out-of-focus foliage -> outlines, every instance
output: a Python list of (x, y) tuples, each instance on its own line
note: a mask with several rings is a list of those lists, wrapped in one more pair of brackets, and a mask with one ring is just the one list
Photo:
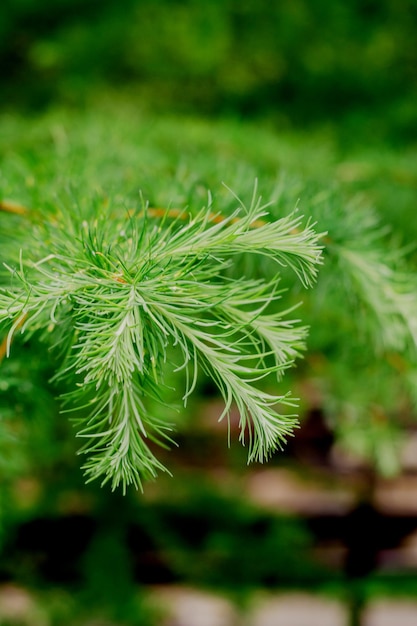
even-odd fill
[(58, 98), (70, 103), (82, 102), (96, 89), (110, 84), (116, 91), (127, 90), (154, 109), (197, 110), (204, 113), (226, 113), (263, 114), (305, 122), (345, 118), (347, 134), (360, 118), (363, 122), (360, 129), (370, 137), (389, 134), (406, 139), (415, 136), (416, 116), (414, 103), (417, 91), (417, 49), (414, 43), (417, 20), (417, 6), (413, 0), (374, 0), (333, 3), (322, 0), (308, 1), (226, 0), (198, 1), (110, 0), (83, 2), (79, 0), (5, 0), (0, 9), (0, 72), (3, 105), (20, 103), (36, 107)]
[(196, 472), (174, 490), (167, 483), (156, 501), (139, 499), (132, 491), (124, 497), (120, 491), (110, 496), (92, 484), (77, 492), (73, 474), (51, 476), (47, 484), (37, 484), (36, 494), (25, 499), (13, 493), (11, 499), (12, 517), (8, 534), (1, 547), (0, 574), (3, 580), (13, 579), (14, 583), (34, 590), (45, 609), (45, 624), (88, 624), (93, 619), (128, 626), (162, 623), (156, 619), (163, 609), (152, 604), (138, 586), (172, 583), (196, 585), (224, 590), (243, 601), (248, 593), (263, 586), (272, 588), (278, 585), (319, 589), (325, 587), (329, 569), (315, 561), (311, 534), (306, 523), (292, 516), (275, 514), (261, 510), (233, 494), (230, 488), (220, 489), (200, 473)]
[[(121, 100), (109, 106), (99, 105), (84, 114), (56, 109), (39, 118), (26, 120), (8, 113), (3, 115), (2, 158), (0, 185), (1, 197), (13, 199), (46, 215), (62, 202), (91, 207), (109, 198), (128, 210), (137, 204), (140, 190), (153, 207), (184, 208), (194, 214), (206, 203), (208, 190), (212, 191), (219, 210), (226, 215), (235, 209), (235, 199), (220, 181), (224, 181), (244, 198), (251, 197), (255, 177), (260, 174), (260, 188), (264, 196), (273, 200), (270, 212), (277, 219), (298, 205), (300, 212), (318, 222), (319, 230), (329, 232), (325, 242), (325, 261), (316, 286), (308, 291), (295, 289), (294, 282), (284, 274), (282, 285), (290, 287), (292, 302), (304, 301), (297, 313), (311, 326), (305, 363), (297, 363), (296, 383), (311, 378), (320, 393), (320, 401), (329, 422), (347, 444), (389, 474), (395, 469), (395, 445), (399, 425), (410, 420), (417, 395), (415, 356), (415, 253), (412, 248), (402, 250), (400, 244), (414, 242), (416, 225), (412, 218), (416, 159), (411, 146), (406, 152), (368, 149), (346, 160), (333, 143), (331, 134), (324, 138), (317, 133), (279, 136), (269, 128), (229, 121), (209, 122), (179, 117), (151, 117), (138, 114), (134, 107)], [(16, 229), (11, 238), (4, 229), (0, 234), (4, 258), (15, 257), (18, 250), (7, 250), (19, 231), (23, 248), (28, 235), (20, 216), (2, 216), (6, 228)], [(253, 263), (244, 258), (235, 265), (237, 274), (265, 276), (276, 270), (260, 259)], [(309, 412), (309, 400), (302, 388), (297, 393)], [(3, 280), (10, 281), (9, 273), (2, 267)], [(289, 380), (288, 375), (282, 384), (286, 387)]]
[(329, 573), (326, 567), (314, 561), (310, 534), (306, 524), (292, 516), (266, 514), (244, 501), (221, 493), (216, 493), (203, 482), (196, 490), (197, 481), (190, 480), (187, 488), (177, 497), (170, 498), (166, 501), (144, 509), (139, 514), (142, 525), (147, 529), (169, 568), (176, 572), (180, 579), (190, 583), (223, 588), (240, 593), (251, 587), (298, 586), (311, 586), (320, 585)]

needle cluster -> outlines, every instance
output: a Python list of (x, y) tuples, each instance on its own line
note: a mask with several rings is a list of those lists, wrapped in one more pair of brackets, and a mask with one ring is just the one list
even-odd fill
[[(212, 202), (196, 214), (167, 211), (157, 219), (144, 203), (132, 212), (97, 202), (92, 209), (61, 209), (47, 219), (34, 220), (31, 239), (17, 261), (3, 259), (10, 276), (0, 291), (0, 324), (7, 334), (7, 354), (11, 351), (13, 334), (20, 332), (25, 337), (39, 331), (57, 353), (57, 380), (65, 382), (69, 392), (63, 396), (63, 410), (72, 413), (78, 436), (83, 439), (84, 470), (88, 480), (99, 478), (103, 483), (110, 482), (113, 489), (131, 484), (141, 487), (143, 481), (166, 469), (155, 455), (156, 446), (172, 444), (173, 425), (150, 413), (147, 405), (149, 396), (163, 402), (166, 368), (182, 371), (186, 386), (180, 394), (185, 403), (195, 388), (201, 369), (214, 380), (224, 399), (223, 419), (235, 404), (240, 413), (240, 441), (248, 447), (248, 459), (262, 462), (283, 444), (296, 423), (295, 400), (288, 395), (273, 392), (261, 381), (275, 375), (277, 381), (303, 351), (307, 328), (276, 302), (282, 298), (279, 270), (284, 266), (293, 270), (295, 278), (307, 287), (314, 283), (323, 251), (318, 232), (296, 212), (272, 222), (256, 190), (248, 208), (236, 197), (236, 210), (226, 217), (215, 213)], [(276, 263), (277, 271), (273, 279), (234, 277), (229, 271), (242, 253), (267, 257)], [(277, 410), (279, 405), (289, 406), (292, 413)]]

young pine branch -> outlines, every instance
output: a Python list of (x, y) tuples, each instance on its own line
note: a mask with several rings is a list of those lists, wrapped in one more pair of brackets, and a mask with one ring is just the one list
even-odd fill
[(389, 230), (381, 225), (380, 221), (373, 212), (362, 207), (352, 207), (350, 213), (337, 225), (327, 224), (333, 233), (327, 249), (330, 258), (336, 262), (339, 288), (344, 289), (346, 301), (350, 301), (355, 308), (355, 316), (359, 329), (373, 343), (373, 348), (377, 353), (393, 351), (401, 354), (409, 350), (414, 355), (417, 347), (417, 283), (414, 271), (406, 259), (410, 251), (388, 240)]
[(321, 262), (322, 246), (313, 225), (295, 213), (272, 222), (256, 193), (248, 209), (237, 199), (238, 207), (232, 215), (220, 219), (211, 207), (194, 216), (167, 213), (156, 221), (146, 207), (127, 214), (101, 207), (101, 215), (84, 215), (81, 211), (61, 212), (48, 224), (39, 223), (20, 260), (3, 259), (13, 278), (0, 291), (0, 326), (6, 330), (6, 353), (10, 352), (12, 337), (17, 331), (27, 336), (39, 330), (60, 355), (60, 363), (55, 378), (68, 384), (69, 392), (63, 397), (64, 410), (72, 413), (79, 437), (85, 441), (80, 451), (86, 458), (84, 469), (89, 480), (99, 478), (115, 487), (133, 484), (140, 488), (143, 481), (166, 469), (154, 455), (154, 446), (172, 444), (172, 425), (149, 413), (147, 398), (164, 402), (164, 382), (167, 366), (185, 374), (184, 403), (195, 388), (200, 367), (213, 378), (225, 400), (224, 418), (235, 403), (240, 413), (240, 441), (248, 447), (248, 459), (262, 462), (284, 443), (296, 423), (296, 416), (278, 413), (278, 404), (294, 407), (296, 402), (287, 395), (267, 392), (260, 381), (275, 375), (278, 380), (303, 350), (307, 329), (288, 316), (292, 311), (280, 310), (279, 274), (272, 281), (230, 277), (226, 271), (241, 252), (269, 257), (279, 267), (288, 266), (305, 286), (312, 285)]

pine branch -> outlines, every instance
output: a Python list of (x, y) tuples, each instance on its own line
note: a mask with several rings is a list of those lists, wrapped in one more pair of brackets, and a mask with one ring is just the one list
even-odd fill
[(40, 219), (36, 225), (30, 254), (15, 262), (11, 286), (0, 289), (0, 325), (7, 327), (7, 353), (13, 336), (18, 330), (26, 336), (38, 331), (60, 352), (61, 364), (54, 378), (66, 382), (70, 390), (63, 399), (65, 410), (73, 413), (78, 436), (86, 440), (80, 452), (88, 458), (83, 467), (89, 480), (100, 478), (103, 483), (110, 481), (113, 488), (133, 483), (136, 487), (165, 469), (152, 452), (153, 445), (171, 445), (172, 426), (147, 413), (147, 396), (163, 401), (165, 363), (186, 374), (185, 402), (195, 388), (200, 367), (210, 374), (225, 399), (224, 418), (235, 403), (240, 413), (240, 441), (248, 446), (248, 459), (262, 462), (284, 443), (296, 423), (296, 415), (282, 415), (275, 410), (278, 404), (294, 407), (297, 403), (287, 395), (274, 395), (260, 388), (258, 381), (274, 374), (279, 378), (303, 351), (306, 329), (287, 317), (291, 311), (277, 312), (275, 304), (282, 298), (277, 275), (272, 281), (228, 278), (225, 270), (241, 252), (269, 257), (278, 267), (289, 266), (304, 285), (312, 285), (321, 262), (322, 244), (311, 223), (304, 226), (302, 217), (294, 214), (267, 224), (266, 206), (255, 194), (248, 209), (239, 200), (237, 209), (227, 218), (217, 219), (211, 205), (193, 217), (167, 213), (158, 221), (144, 206), (126, 215), (100, 205), (94, 218), (85, 210), (62, 212), (46, 225)]
[(350, 214), (339, 220), (339, 224), (332, 229), (332, 238), (328, 241), (327, 252), (336, 262), (339, 285), (343, 287), (347, 297), (355, 308), (355, 317), (359, 326), (372, 341), (374, 347), (377, 352), (393, 350), (403, 352), (410, 348), (415, 352), (417, 345), (417, 283), (414, 271), (408, 267), (407, 258), (408, 250), (400, 247), (388, 239), (389, 229), (382, 227), (380, 221), (374, 213), (360, 206), (360, 210), (351, 210)]

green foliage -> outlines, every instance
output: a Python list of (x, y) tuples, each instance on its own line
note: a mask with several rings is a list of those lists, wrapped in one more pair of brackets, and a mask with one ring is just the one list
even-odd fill
[(249, 590), (264, 587), (317, 586), (328, 573), (325, 567), (313, 562), (312, 538), (304, 521), (291, 516), (267, 513), (234, 496), (225, 495), (208, 486), (207, 482), (190, 479), (187, 486), (174, 495), (141, 511), (139, 517), (152, 538), (157, 550), (169, 568), (176, 573), (180, 581), (228, 590), (241, 597)]
[(362, 203), (350, 202), (343, 213), (336, 216), (330, 204), (317, 209), (316, 214), (320, 222), (331, 234), (327, 241), (324, 268), (315, 296), (317, 302), (306, 318), (310, 322), (319, 315), (318, 305), (327, 301), (326, 323), (331, 325), (332, 332), (317, 335), (312, 331), (309, 342), (312, 355), (317, 351), (322, 355), (312, 368), (323, 380), (323, 387), (331, 392), (325, 391), (323, 398), (341, 440), (360, 458), (370, 458), (379, 470), (390, 476), (398, 470), (398, 452), (401, 436), (398, 431), (404, 425), (411, 422), (415, 404), (414, 374), (417, 354), (416, 328), (417, 290), (414, 253), (410, 247), (400, 246), (391, 229), (378, 214)]
[[(293, 422), (290, 390), (300, 398), (300, 421), (313, 408), (321, 408), (338, 444), (389, 476), (398, 470), (398, 448), (414, 418), (417, 387), (415, 340), (415, 225), (413, 204), (416, 169), (415, 151), (368, 147), (349, 155), (339, 151), (330, 133), (279, 135), (269, 127), (239, 122), (145, 116), (121, 99), (81, 113), (56, 108), (41, 116), (26, 119), (10, 113), (0, 116), (0, 202), (13, 200), (29, 208), (26, 215), (0, 212), (1, 300), (8, 310), (0, 330), (0, 344), (24, 311), (30, 313), (10, 337), (10, 355), (0, 366), (1, 542), (9, 548), (25, 521), (83, 512), (98, 521), (99, 528), (77, 569), (83, 575), (83, 590), (53, 588), (34, 592), (51, 624), (89, 623), (92, 618), (128, 624), (152, 623), (153, 615), (134, 588), (139, 569), (125, 543), (128, 528), (140, 552), (142, 540), (173, 579), (224, 588), (234, 595), (258, 585), (323, 587), (328, 574), (310, 560), (311, 538), (299, 520), (276, 518), (206, 492), (193, 460), (214, 468), (219, 456), (211, 458), (214, 433), (205, 433), (211, 445), (187, 458), (187, 445), (175, 455), (158, 448), (149, 436), (139, 442), (140, 464), (136, 466), (135, 449), (116, 445), (102, 448), (114, 435), (122, 445), (130, 436), (137, 410), (148, 435), (174, 436), (164, 427), (175, 425), (183, 439), (200, 417), (194, 407), (206, 405), (204, 385), (210, 373), (233, 404), (254, 398), (260, 402), (254, 414), (263, 445), (268, 444), (266, 425), (285, 431)], [(101, 480), (140, 481), (159, 466), (143, 467), (143, 461), (167, 464), (176, 476), (175, 488), (163, 476), (131, 510), (127, 506), (136, 493), (108, 495), (95, 484), (83, 485), (70, 421), (84, 434), (90, 478), (114, 460), (115, 473), (100, 475)], [(36, 558), (21, 552), (6, 561), (4, 574), (20, 584), (43, 586)], [(108, 400), (113, 390), (118, 420), (103, 406), (104, 423), (99, 424), (97, 394)], [(127, 422), (122, 400), (139, 391), (140, 397)], [(107, 563), (120, 567), (112, 603)], [(59, 415), (55, 395), (64, 396), (71, 420)], [(125, 474), (115, 466), (124, 454), (133, 467)], [(257, 175), (268, 206), (252, 188)], [(131, 306), (132, 293), (149, 306)], [(192, 389), (185, 409), (173, 410)], [(254, 367), (263, 380), (246, 380)], [(268, 407), (269, 397), (283, 400), (281, 406)], [(247, 207), (223, 184), (223, 179), (247, 203)], [(288, 367), (303, 351), (306, 357), (293, 368)], [(132, 391), (123, 394), (123, 384), (132, 379)], [(153, 367), (150, 356), (160, 354), (164, 357)], [(339, 588), (332, 571), (329, 589)], [(192, 474), (197, 495), (188, 491)], [(250, 449), (249, 430), (241, 430)], [(193, 384), (197, 354), (198, 380)], [(133, 316), (142, 326), (128, 325)], [(192, 469), (180, 471), (184, 460)], [(121, 523), (109, 528), (108, 519)], [(314, 279), (312, 289), (302, 284)]]
[[(225, 400), (224, 418), (234, 402), (240, 411), (241, 442), (247, 443), (249, 460), (263, 461), (284, 442), (294, 425), (294, 417), (277, 414), (275, 404), (294, 406), (294, 400), (261, 390), (253, 384), (275, 372), (278, 376), (291, 365), (302, 349), (306, 330), (287, 318), (288, 311), (268, 312), (269, 306), (281, 298), (278, 276), (271, 281), (232, 279), (224, 273), (237, 253), (261, 254), (281, 265), (290, 267), (305, 286), (311, 285), (320, 262), (321, 247), (312, 226), (302, 227), (302, 219), (294, 214), (271, 223), (261, 222), (267, 214), (255, 192), (248, 209), (236, 197), (237, 209), (230, 215), (213, 224), (211, 203), (190, 219), (184, 214), (171, 221), (169, 211), (156, 224), (145, 204), (129, 214), (115, 203), (93, 202), (90, 208), (72, 206), (53, 215), (47, 223), (43, 214), (34, 217), (29, 242), (30, 255), (20, 253), (20, 260), (4, 258), (3, 262), (12, 275), (12, 283), (0, 291), (0, 321), (7, 330), (6, 350), (9, 355), (11, 341), (18, 328), (26, 336), (40, 330), (59, 355), (60, 365), (54, 379), (69, 381), (70, 391), (64, 396), (66, 405), (70, 404), (79, 436), (87, 440), (81, 451), (88, 456), (84, 467), (89, 479), (101, 477), (104, 482), (111, 481), (113, 488), (131, 483), (140, 486), (143, 478), (151, 478), (164, 468), (151, 451), (149, 441), (164, 446), (164, 440), (171, 441), (171, 425), (147, 412), (145, 397), (149, 395), (163, 402), (164, 369), (166, 363), (187, 374), (183, 402), (194, 391), (200, 366), (215, 380)], [(171, 351), (174, 346), (182, 357), (173, 357)]]
[[(5, 0), (0, 7), (0, 202), (12, 200), (30, 209), (25, 214), (0, 212), (0, 360), (9, 349), (0, 366), (0, 546), (7, 548), (0, 575), (36, 589), (27, 623), (90, 624), (92, 619), (133, 625), (153, 623), (156, 618), (136, 588), (156, 562), (167, 568), (172, 579), (227, 589), (235, 594), (258, 585), (319, 587), (329, 574), (310, 560), (311, 538), (301, 521), (265, 514), (231, 498), (207, 491), (193, 461), (215, 468), (219, 456), (211, 458), (216, 434), (204, 432), (211, 445), (197, 449), (198, 435), (177, 454), (166, 453), (178, 429), (183, 441), (206, 406), (206, 379), (214, 379), (226, 410), (239, 408), (241, 425), (230, 424), (254, 460), (261, 460), (280, 447), (299, 419), (318, 407), (337, 438), (333, 453), (346, 450), (389, 477), (399, 470), (399, 449), (414, 421), (417, 399), (415, 201), (416, 151), (415, 5), (411, 0), (351, 3), (238, 1), (158, 1)], [(76, 512), (98, 527), (80, 562), (76, 553), (72, 564), (82, 577), (82, 589), (44, 588), (41, 556), (12, 549), (26, 522), (48, 519), (57, 522)], [(123, 490), (165, 470), (165, 463), (177, 477), (174, 490), (163, 477), (144, 499)], [(379, 594), (398, 586), (412, 594), (416, 583), (384, 573), (370, 583)], [(122, 488), (110, 498), (96, 483), (84, 485), (75, 453), (81, 438), (86, 475)], [(220, 121), (178, 116), (190, 112), (231, 116)], [(285, 132), (291, 123), (323, 124), (306, 132)], [(400, 149), (378, 143), (379, 138), (400, 140)], [(143, 548), (146, 542), (145, 567), (133, 561)], [(257, 177), (265, 200), (253, 192)], [(33, 115), (34, 109), (52, 105), (43, 115)], [(20, 108), (32, 112), (26, 118), (14, 113)], [(145, 113), (170, 110), (161, 118)], [(332, 571), (329, 589), (337, 588)], [(197, 448), (187, 457), (187, 445)]]
[(31, 0), (2, 3), (0, 48), (4, 101), (39, 106), (57, 98), (72, 103), (88, 99), (93, 91), (109, 85), (116, 91), (124, 90), (139, 97), (140, 106), (147, 102), (154, 110), (198, 110), (205, 113), (277, 114), (298, 121), (328, 121), (330, 116), (347, 120), (354, 128), (361, 120), (360, 129), (369, 136), (389, 134), (409, 140), (415, 129), (416, 52), (413, 40), (416, 23), (416, 6), (411, 0), (332, 4), (324, 0), (288, 2), (252, 0), (202, 3), (195, 0), (176, 2), (136, 0), (94, 2)]
[[(398, 241), (412, 242), (413, 222), (409, 221), (414, 161), (398, 152), (357, 153), (353, 162), (338, 154), (329, 139), (303, 136), (278, 137), (269, 129), (230, 122), (208, 123), (194, 119), (142, 117), (122, 100), (81, 115), (58, 109), (29, 122), (11, 115), (3, 116), (1, 197), (14, 199), (32, 209), (31, 229), (23, 216), (1, 213), (2, 256), (14, 268), (14, 276), (2, 265), (1, 274), (11, 316), (5, 335), (27, 305), (44, 307), (32, 323), (28, 317), (22, 338), (40, 326), (49, 345), (60, 341), (58, 328), (64, 328), (60, 355), (71, 342), (75, 309), (79, 348), (67, 352), (59, 370), (84, 368), (76, 380), (87, 378), (88, 386), (77, 387), (72, 406), (86, 405), (94, 399), (97, 380), (111, 397), (105, 367), (111, 363), (111, 378), (117, 388), (117, 376), (130, 377), (132, 363), (140, 364), (154, 383), (146, 385), (146, 398), (132, 390), (141, 408), (140, 420), (155, 416), (155, 437), (172, 434), (162, 427), (183, 421), (183, 411), (176, 416), (172, 406), (194, 386), (194, 354), (202, 369), (216, 376), (227, 401), (244, 401), (243, 414), (252, 400), (240, 376), (245, 369), (260, 365), (259, 375), (275, 368), (275, 374), (287, 373), (277, 388), (271, 375), (256, 385), (258, 399), (279, 398), (290, 402), (286, 392), (307, 378), (315, 383), (329, 423), (347, 445), (361, 451), (379, 468), (390, 473), (395, 463), (385, 451), (392, 433), (410, 420), (417, 395), (415, 344), (415, 252)], [(140, 272), (155, 286), (159, 277), (165, 281), (152, 297), (154, 319), (140, 306), (144, 335), (149, 357), (160, 350), (168, 358), (164, 370), (167, 387), (155, 383), (153, 368), (137, 356), (134, 332), (125, 324), (119, 336), (115, 334), (123, 325)], [(311, 226), (295, 234), (288, 232), (300, 227), (298, 214), (291, 213), (298, 203), (305, 225), (317, 220), (319, 231), (329, 233), (320, 243), (325, 245), (325, 261), (314, 289), (304, 290), (294, 271), (305, 281), (304, 268), (310, 268), (315, 256), (296, 257), (289, 246), (297, 242), (306, 255), (302, 232), (312, 237)], [(220, 181), (224, 180), (244, 198), (252, 198), (254, 180), (261, 171), (264, 196), (272, 199), (267, 225), (252, 229), (249, 222), (264, 210), (256, 197), (247, 211)], [(94, 402), (73, 415), (81, 432), (99, 420)], [(305, 326), (310, 326), (307, 357), (294, 376), (285, 364), (293, 361), (306, 339)], [(129, 362), (110, 361), (115, 340), (124, 342)], [(238, 340), (240, 364), (227, 349), (225, 360), (219, 361), (218, 346), (231, 347)], [(150, 343), (155, 319), (164, 329), (159, 345)], [(283, 314), (303, 300), (298, 313), (305, 323), (288, 325), (295, 313)], [(278, 339), (282, 354), (263, 356), (269, 342)], [(139, 242), (149, 259), (137, 261), (135, 247)], [(107, 312), (101, 317), (87, 313), (96, 305)], [(184, 335), (181, 315), (194, 322)], [(264, 327), (252, 317), (263, 308)], [(283, 436), (293, 418), (282, 416)], [(244, 427), (241, 431), (255, 456), (260, 449), (251, 446)], [(55, 305), (60, 324), (54, 324), (50, 316)], [(113, 321), (105, 333), (102, 317)], [(256, 322), (257, 336), (245, 332)], [(228, 218), (217, 223), (210, 221), (217, 214)], [(187, 284), (187, 274), (193, 265), (193, 281)], [(232, 388), (220, 383), (226, 373)], [(232, 317), (236, 331), (226, 330)], [(86, 438), (86, 446), (102, 445)], [(284, 259), (293, 269), (275, 263)], [(71, 273), (75, 263), (84, 271)], [(110, 290), (113, 300), (102, 302)], [(100, 335), (94, 345), (87, 338)], [(305, 407), (304, 391), (297, 390)], [(249, 297), (261, 298), (250, 306)], [(378, 192), (383, 179), (384, 196)]]

